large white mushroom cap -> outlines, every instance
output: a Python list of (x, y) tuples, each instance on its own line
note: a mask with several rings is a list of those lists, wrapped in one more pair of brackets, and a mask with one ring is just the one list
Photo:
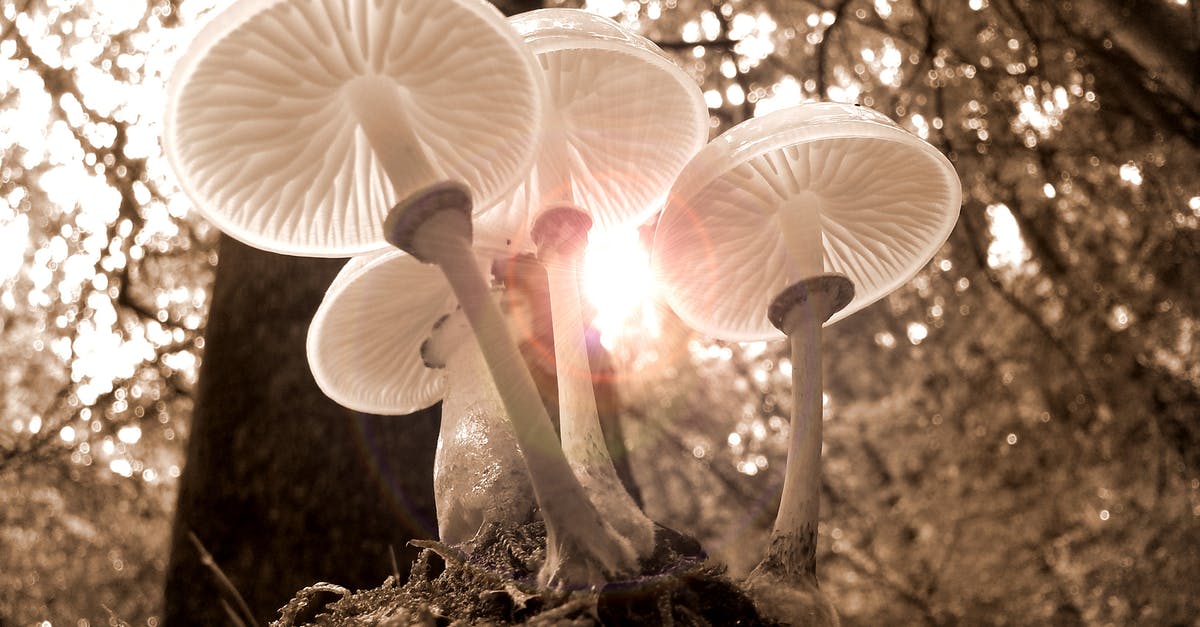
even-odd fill
[(186, 192), (201, 211), (227, 233), (251, 245), (271, 251), (314, 256), (346, 256), (386, 247), (381, 227), (389, 208), (409, 193), (439, 180), (457, 180), (472, 189), (476, 207), (488, 207), (510, 192), (528, 173), (538, 140), (542, 105), (540, 68), (499, 11), (483, 0), (241, 0), (214, 18), (196, 38), (170, 78), (164, 137), (165, 151)]
[(749, 120), (725, 132), (697, 154), (677, 180), (656, 230), (652, 264), (670, 305), (686, 323), (713, 337), (742, 341), (782, 338), (782, 333), (766, 319), (769, 303), (784, 289), (819, 272), (846, 274), (855, 286), (854, 300), (827, 321), (831, 324), (871, 304), (911, 279), (932, 257), (949, 236), (960, 210), (961, 186), (946, 156), (879, 113), (859, 106), (831, 103), (808, 103)]
[(449, 285), (437, 266), (424, 264), (402, 251), (390, 250), (358, 257), (350, 261), (334, 279), (312, 321), (307, 339), (307, 354), (315, 380), (325, 394), (343, 406), (359, 411), (387, 415), (407, 414), (431, 405), (442, 398), (445, 388), (444, 371), (427, 368), (421, 356), (421, 345), (430, 335), (436, 322), (456, 308), (457, 302)]
[[(537, 162), (525, 185), (525, 192), (502, 204), (527, 206), (531, 215), (563, 202), (588, 212), (598, 228), (640, 223), (658, 210), (672, 182), (692, 155), (704, 145), (708, 135), (708, 113), (698, 84), (653, 43), (606, 18), (576, 9), (542, 9), (514, 16), (508, 20), (538, 58), (547, 86), (542, 144)], [(521, 212), (508, 206), (506, 215), (517, 215)], [(491, 219), (486, 212), (480, 217), (485, 222)]]

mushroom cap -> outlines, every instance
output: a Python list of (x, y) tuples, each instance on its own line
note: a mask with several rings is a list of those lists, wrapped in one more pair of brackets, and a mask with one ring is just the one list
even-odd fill
[(436, 266), (423, 264), (400, 250), (387, 250), (354, 258), (335, 277), (312, 321), (307, 338), (307, 352), (311, 370), (318, 385), (327, 396), (344, 406), (359, 411), (388, 415), (406, 414), (431, 405), (443, 397), (445, 383), (443, 371), (427, 368), (421, 356), (421, 346), (437, 322), (458, 306), (448, 282)]
[[(198, 35), (176, 67), (168, 88), (164, 138), (165, 152), (183, 188), (198, 208), (223, 231), (248, 244), (268, 251), (313, 256), (346, 256), (387, 247), (381, 231), (384, 217), (400, 198), (430, 181), (391, 181), (382, 164), (391, 163), (395, 172), (424, 171), (440, 180), (458, 180), (472, 189), (478, 207), (488, 207), (510, 192), (526, 176), (535, 156), (542, 114), (541, 72), (528, 50), (495, 7), (483, 0), (394, 1), (348, 0), (240, 0), (215, 17)], [(377, 130), (374, 148), (366, 133), (361, 108), (370, 109)], [(395, 167), (423, 159), (428, 167)], [(385, 160), (377, 151), (380, 145), (390, 154)]]
[(816, 254), (789, 246), (777, 214), (798, 206), (815, 207), (821, 229), (821, 258), (824, 272), (846, 274), (855, 285), (855, 295), (848, 305), (825, 322), (831, 324), (873, 303), (914, 277), (947, 239), (958, 217), (962, 190), (954, 168), (945, 156), (883, 115), (864, 107), (834, 103), (807, 103), (749, 120), (719, 136), (695, 156), (676, 181), (656, 231), (651, 263), (668, 301), (684, 322), (713, 337), (738, 341), (776, 339), (783, 336), (767, 319), (768, 305), (781, 290), (812, 276), (801, 276), (796, 259)]
[[(523, 185), (524, 189), (503, 204), (527, 206), (531, 221), (545, 207), (566, 203), (590, 213), (599, 228), (640, 223), (658, 210), (672, 182), (692, 155), (704, 145), (708, 135), (708, 111), (697, 83), (658, 47), (607, 18), (576, 9), (540, 9), (508, 19), (539, 60), (547, 86), (542, 142), (537, 164)], [(508, 207), (508, 216), (522, 213)], [(487, 211), (480, 218), (490, 220)]]

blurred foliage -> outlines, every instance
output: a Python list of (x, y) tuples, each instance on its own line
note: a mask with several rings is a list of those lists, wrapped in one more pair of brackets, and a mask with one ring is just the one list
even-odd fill
[[(894, 295), (826, 331), (825, 473), (819, 558), (822, 581), (850, 624), (1193, 623), (1200, 610), (1193, 583), (1200, 580), (1200, 368), (1198, 349), (1200, 222), (1200, 11), (1194, 1), (856, 0), (590, 0), (585, 4), (659, 41), (703, 86), (716, 133), (750, 116), (811, 98), (858, 102), (884, 112), (950, 155), (964, 183), (964, 208), (958, 227), (928, 268)], [(0, 585), (0, 622), (70, 621), (156, 623), (166, 541), (214, 266), (214, 234), (175, 187), (157, 143), (166, 74), (213, 1), (3, 0), (0, 4)], [(698, 535), (710, 551), (742, 573), (757, 561), (782, 480), (790, 397), (785, 344), (726, 344), (691, 335), (660, 305), (630, 320), (612, 341), (632, 460), (652, 517)]]

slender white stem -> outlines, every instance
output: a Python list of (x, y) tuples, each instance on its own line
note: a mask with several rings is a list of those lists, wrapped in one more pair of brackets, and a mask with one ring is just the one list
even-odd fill
[(789, 444), (781, 501), (765, 556), (747, 579), (745, 585), (764, 617), (789, 624), (821, 626), (839, 624), (836, 609), (818, 588), (815, 554), (819, 516), (819, 492), (821, 469), (823, 389), (821, 367), (822, 326), (830, 314), (831, 305), (844, 306), (836, 285), (823, 280), (823, 238), (820, 223), (820, 198), (810, 192), (801, 192), (780, 208), (777, 217), (788, 254), (785, 272), (789, 285), (777, 295), (771, 305), (770, 320), (789, 338), (792, 361), (792, 413)]
[[(816, 532), (821, 480), (821, 328), (829, 301), (829, 295), (818, 289), (792, 306), (776, 324), (792, 344), (792, 414), (791, 435), (788, 441), (784, 487), (766, 555), (760, 566), (793, 581), (816, 573)], [(809, 190), (799, 193), (781, 207), (776, 217), (788, 254), (787, 279), (792, 285), (821, 274), (824, 268), (821, 228), (821, 200)]]
[(560, 413), (560, 428), (564, 453), (588, 495), (618, 533), (629, 540), (640, 558), (648, 556), (654, 549), (654, 526), (652, 521), (642, 513), (622, 484), (610, 456), (600, 424), (587, 350), (579, 287), (579, 271), (584, 245), (574, 246), (543, 246), (538, 250), (547, 270), (554, 342)]
[(349, 106), (394, 190), (396, 199), (400, 199), (440, 179), (414, 130), (406, 112), (411, 103), (407, 102), (401, 87), (388, 78), (367, 76), (356, 79), (343, 87)]
[(792, 399), (793, 405), (786, 470), (781, 502), (772, 532), (767, 561), (777, 561), (784, 577), (797, 580), (802, 577), (815, 575), (815, 550), (819, 511), (819, 490), (821, 471), (822, 423), (823, 398), (821, 362), (822, 313), (827, 306), (824, 293), (814, 292), (788, 315), (785, 323), (792, 353)]
[(648, 557), (654, 548), (654, 524), (639, 508), (622, 484), (611, 459), (600, 424), (587, 350), (579, 285), (581, 266), (591, 220), (583, 211), (569, 207), (575, 200), (571, 173), (572, 157), (566, 124), (559, 112), (547, 116), (545, 140), (539, 157), (537, 175), (541, 212), (534, 220), (534, 239), (539, 257), (547, 271), (559, 399), (560, 428), (564, 452), (586, 492), (616, 531), (630, 542), (638, 558)]
[(824, 290), (811, 290), (784, 315), (780, 327), (790, 338), (793, 364), (793, 410), (788, 457), (782, 500), (765, 557), (747, 578), (745, 587), (764, 617), (788, 624), (819, 626), (836, 626), (840, 623), (835, 607), (819, 588), (815, 570), (815, 553), (819, 512), (819, 499), (822, 416), (822, 392), (820, 346), (822, 324), (828, 316), (831, 295)]
[(481, 528), (492, 522), (520, 525), (530, 520), (535, 501), (529, 477), (510, 421), (477, 342), (469, 334), (446, 329), (457, 336), (446, 339), (454, 343), (446, 362), (447, 389), (443, 401), (441, 426), (434, 468), (434, 485), (439, 534), (443, 542), (461, 544), (474, 538)]
[[(793, 405), (789, 444), (782, 495), (767, 554), (760, 567), (776, 571), (786, 579), (798, 581), (805, 576), (815, 577), (815, 545), (818, 520), (822, 421), (821, 335), (830, 296), (819, 290), (815, 290), (785, 313), (780, 328), (789, 338), (792, 358), (792, 395)], [(777, 217), (789, 254), (789, 278), (794, 281), (815, 277), (823, 272), (823, 249), (819, 213), (820, 199), (812, 192), (801, 192), (780, 208)]]
[(784, 271), (790, 283), (819, 275), (824, 271), (823, 260), (823, 236), (820, 221), (820, 198), (812, 192), (805, 191), (799, 193), (781, 206), (777, 212), (776, 216), (788, 255), (788, 264)]
[(602, 439), (598, 424), (598, 411), (593, 389), (574, 259), (567, 259), (563, 256), (543, 254), (548, 280), (554, 342), (560, 413), (560, 429), (564, 451), (569, 461), (592, 459), (606, 451)]
[[(573, 182), (571, 174), (572, 159), (567, 137), (566, 123), (556, 108), (551, 107), (543, 122), (544, 139), (538, 155), (536, 174), (537, 180), (538, 211), (575, 202)], [(541, 213), (531, 216), (535, 223), (540, 217)]]
[(547, 562), (539, 579), (548, 584), (588, 587), (602, 585), (610, 575), (628, 574), (637, 565), (631, 549), (613, 532), (587, 497), (570, 468), (534, 382), (496, 302), (489, 295), (489, 288), (472, 254), (469, 228), (464, 229), (460, 223), (467, 217), (443, 210), (420, 227), (422, 257), (440, 267), (450, 284), (472, 328), (514, 428), (547, 529)]

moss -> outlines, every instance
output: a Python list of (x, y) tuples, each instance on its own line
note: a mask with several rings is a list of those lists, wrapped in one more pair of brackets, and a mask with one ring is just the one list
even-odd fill
[(535, 585), (537, 569), (544, 557), (545, 531), (540, 521), (518, 527), (490, 527), (468, 545), (452, 546), (426, 541), (412, 543), (423, 549), (403, 584), (391, 576), (380, 587), (355, 593), (329, 584), (318, 584), (300, 591), (282, 611), (274, 627), (325, 626), (371, 626), (390, 627), (460, 625), (518, 624), (534, 626), (572, 625), (774, 625), (758, 616), (752, 602), (724, 573), (724, 568), (707, 561), (694, 543), (667, 530), (660, 530), (659, 550), (643, 564), (643, 574), (633, 580), (614, 582), (599, 591), (543, 590)]

